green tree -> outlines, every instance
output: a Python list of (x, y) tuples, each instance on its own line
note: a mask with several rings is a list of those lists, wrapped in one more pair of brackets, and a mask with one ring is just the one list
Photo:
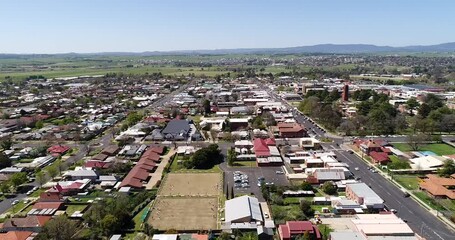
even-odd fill
[(211, 112), (211, 105), (209, 100), (207, 99), (206, 98), (203, 102), (204, 111), (206, 115), (209, 115)]
[(36, 173), (36, 180), (38, 183), (40, 187), (47, 181), (45, 173), (42, 171), (38, 171), (40, 172)]
[(407, 137), (407, 143), (411, 148), (411, 149), (415, 151), (419, 150), (420, 147), (428, 140), (428, 136), (424, 134), (409, 134)]
[(66, 216), (62, 215), (61, 215), (47, 222), (42, 229), (42, 230), (37, 236), (35, 239), (40, 240), (67, 240), (74, 239), (73, 237), (76, 233), (77, 230), (76, 225), (73, 221), (69, 220)]
[(227, 152), (227, 162), (229, 166), (233, 166), (236, 160), (237, 156), (236, 152), (234, 151), (236, 150), (230, 149)]
[(52, 165), (48, 167), (47, 170), (48, 173), (51, 178), (53, 179), (58, 176), (58, 170), (57, 166), (53, 165)]
[(104, 232), (104, 236), (110, 236), (114, 233), (118, 231), (119, 231), (119, 219), (113, 215), (111, 214), (107, 214), (101, 221), (101, 226)]
[(0, 153), (0, 169), (7, 168), (5, 167), (10, 167), (12, 165), (12, 161), (11, 160), (5, 153), (1, 152)]
[(418, 110), (419, 115), (424, 118), (426, 118), (428, 116), (432, 109), (428, 104), (424, 103), (422, 104), (421, 104)]
[(438, 170), (438, 174), (443, 177), (448, 177), (453, 174), (455, 173), (455, 162), (452, 160), (449, 159), (445, 161), (443, 166)]
[(11, 138), (7, 138), (5, 139), (0, 142), (0, 146), (5, 150), (7, 150), (11, 149), (12, 144), (13, 146), (13, 140), (12, 142)]
[(334, 195), (337, 191), (337, 189), (333, 182), (327, 181), (329, 182), (325, 182), (322, 186), (322, 188), (323, 192), (324, 192), (329, 195)]
[(307, 200), (301, 200), (300, 203), (300, 208), (304, 215), (308, 218), (310, 218), (314, 216), (314, 211), (311, 207), (311, 202)]
[(301, 184), (300, 188), (303, 190), (308, 191), (313, 191), (314, 189), (313, 187), (309, 182), (305, 181)]
[(413, 115), (413, 111), (420, 105), (416, 98), (415, 97), (411, 97), (411, 98), (407, 100), (406, 105), (407, 109), (410, 110), (410, 114)]
[(44, 124), (45, 123), (41, 120), (40, 120), (36, 122), (35, 127), (35, 128), (39, 129), (43, 128)]
[(13, 186), (14, 187), (16, 188), (24, 183), (26, 183), (28, 179), (27, 178), (27, 174), (24, 172), (19, 172), (21, 173), (17, 173), (13, 174), (10, 180)]

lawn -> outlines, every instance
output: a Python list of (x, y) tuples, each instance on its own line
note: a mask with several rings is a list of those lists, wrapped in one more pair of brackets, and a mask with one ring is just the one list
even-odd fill
[(233, 165), (233, 166), (238, 167), (257, 167), (256, 161), (235, 161)]
[(74, 212), (79, 211), (83, 212), (82, 211), (89, 205), (78, 205), (72, 204), (74, 205), (67, 205), (67, 207), (66, 211), (67, 215), (71, 216)]
[(414, 195), (421, 200), (431, 207), (433, 209), (441, 211), (445, 209), (444, 208), (436, 202), (433, 198), (429, 196), (424, 192), (420, 191), (416, 191), (415, 193), (414, 191)]
[(410, 190), (417, 190), (419, 187), (419, 180), (417, 176), (413, 175), (394, 175), (393, 178), (396, 181), (402, 186), (407, 189)]
[(173, 160), (171, 166), (170, 164), (170, 168), (171, 172), (191, 173), (197, 173), (201, 172), (201, 173), (205, 172), (210, 173), (220, 173), (222, 172), (218, 164), (209, 169), (187, 169), (183, 166), (183, 162), (181, 163), (177, 162), (180, 160), (185, 161), (182, 157), (178, 156)]
[[(429, 144), (421, 146), (418, 151), (429, 151), (433, 152), (438, 155), (448, 155), (455, 154), (455, 148), (447, 144), (442, 143), (439, 143), (435, 144)], [(406, 152), (413, 151), (410, 146), (406, 143), (394, 143), (393, 146), (401, 151)]]
[(141, 226), (142, 222), (143, 224), (142, 218), (143, 214), (147, 211), (150, 206), (150, 204), (147, 205), (147, 206), (142, 209), (139, 213), (134, 216), (133, 220), (135, 224), (135, 228), (133, 229), (137, 230), (141, 230), (142, 229)]

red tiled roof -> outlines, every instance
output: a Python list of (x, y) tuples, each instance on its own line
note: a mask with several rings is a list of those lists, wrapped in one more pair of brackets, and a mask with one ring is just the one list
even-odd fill
[(59, 193), (55, 192), (42, 192), (38, 201), (41, 202), (53, 202), (62, 201), (62, 197)]
[(267, 145), (271, 146), (275, 146), (276, 144), (276, 142), (274, 138), (267, 138), (265, 141)]
[(0, 233), (0, 239), (5, 240), (25, 240), (33, 234), (33, 232), (29, 231), (10, 231), (6, 233)]
[(375, 162), (383, 162), (390, 161), (390, 160), (387, 153), (383, 152), (378, 152), (374, 151), (369, 153), (370, 157), (372, 157)]
[(6, 220), (3, 224), (3, 228), (10, 228), (14, 227), (21, 228), (31, 228), (42, 227), (47, 222), (51, 219), (51, 216), (46, 216), (30, 215), (24, 218), (14, 218)]
[(253, 143), (255, 154), (258, 157), (267, 157), (271, 155), (270, 152), (270, 151), (264, 139), (259, 138), (255, 138), (257, 139), (254, 139)]
[(289, 229), (287, 225), (279, 225), (279, 231), (282, 239), (289, 239), (291, 237)]
[(149, 151), (154, 152), (160, 155), (164, 153), (164, 147), (162, 146), (155, 146), (151, 148), (147, 151)]
[(109, 168), (112, 164), (110, 162), (106, 162), (95, 160), (88, 160), (84, 165), (85, 167), (90, 168), (101, 168), (105, 169)]
[(313, 232), (313, 226), (311, 222), (307, 221), (289, 221), (288, 220), (287, 225), (291, 234), (300, 234), (305, 232), (306, 231)]
[(51, 153), (63, 154), (64, 153), (70, 149), (68, 146), (60, 145), (54, 145), (56, 146), (52, 146), (47, 149), (48, 152)]

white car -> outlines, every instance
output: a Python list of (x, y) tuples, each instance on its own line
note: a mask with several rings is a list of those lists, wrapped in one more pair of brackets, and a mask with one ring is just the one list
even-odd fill
[(12, 205), (15, 205), (19, 203), (19, 200), (14, 200), (12, 203)]
[(359, 171), (359, 168), (357, 167), (354, 169), (357, 171)]

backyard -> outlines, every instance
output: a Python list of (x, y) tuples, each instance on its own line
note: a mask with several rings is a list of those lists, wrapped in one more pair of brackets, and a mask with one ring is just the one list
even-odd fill
[(419, 187), (419, 178), (415, 175), (394, 175), (393, 178), (396, 181), (402, 186), (407, 189), (410, 190), (417, 190)]
[[(433, 144), (427, 144), (420, 147), (418, 151), (430, 151), (440, 156), (443, 155), (448, 155), (455, 154), (455, 148), (447, 144), (441, 143), (437, 143)], [(406, 143), (394, 143), (393, 146), (403, 152), (408, 152), (413, 151), (411, 147)]]

